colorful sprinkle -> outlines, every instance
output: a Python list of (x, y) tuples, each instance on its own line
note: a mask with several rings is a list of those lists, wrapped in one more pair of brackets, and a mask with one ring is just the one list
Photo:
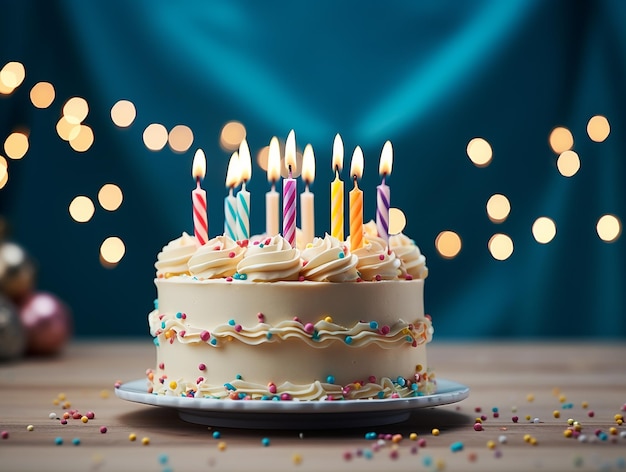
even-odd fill
[(72, 440), (72, 444), (76, 446), (80, 445), (81, 442), (79, 438), (75, 438)]
[(134, 433), (130, 433), (128, 437), (129, 441), (134, 442), (137, 438), (136, 434)]
[(463, 450), (464, 449), (464, 445), (462, 442), (458, 441), (456, 442), (455, 442), (450, 445), (450, 450), (453, 452), (459, 452)]
[(56, 445), (62, 445), (63, 443), (63, 438), (59, 437), (56, 437), (54, 441)]

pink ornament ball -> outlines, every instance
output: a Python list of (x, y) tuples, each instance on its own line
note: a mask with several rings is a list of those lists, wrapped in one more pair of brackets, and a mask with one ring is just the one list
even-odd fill
[(26, 332), (26, 353), (33, 355), (54, 355), (59, 353), (66, 344), (71, 336), (72, 326), (72, 317), (69, 307), (53, 294), (45, 292), (37, 292), (28, 298), (21, 308), (20, 313), (21, 322)]

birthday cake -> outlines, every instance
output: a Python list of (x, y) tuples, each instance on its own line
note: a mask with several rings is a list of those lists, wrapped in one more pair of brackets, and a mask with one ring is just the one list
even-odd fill
[(263, 237), (244, 242), (220, 235), (199, 246), (195, 238), (185, 233), (166, 245), (158, 255), (155, 308), (149, 315), (149, 324), (157, 352), (157, 367), (148, 371), (150, 390), (153, 394), (230, 399), (323, 400), (397, 398), (434, 393), (436, 382), (427, 365), (426, 344), (431, 340), (433, 331), (430, 319), (424, 312), (423, 300), (424, 280), (428, 273), (424, 257), (412, 240), (401, 234), (390, 237), (389, 244), (365, 230), (363, 247), (351, 253), (348, 244), (329, 235), (317, 238), (301, 251), (293, 247), (281, 236)]

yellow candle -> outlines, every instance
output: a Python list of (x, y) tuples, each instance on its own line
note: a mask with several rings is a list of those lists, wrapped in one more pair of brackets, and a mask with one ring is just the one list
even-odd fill
[(278, 138), (274, 136), (270, 142), (269, 149), (267, 175), (268, 180), (271, 184), (271, 190), (266, 193), (266, 233), (269, 237), (279, 234), (279, 194), (276, 190), (276, 182), (280, 176), (280, 152)]
[(314, 197), (313, 193), (309, 191), (309, 187), (313, 182), (315, 174), (315, 164), (313, 148), (310, 144), (307, 144), (303, 152), (302, 173), (302, 177), (305, 183), (305, 191), (300, 195), (301, 215), (301, 227), (304, 243), (305, 245), (313, 241), (315, 235), (314, 212)]
[(344, 187), (343, 183), (339, 178), (339, 173), (343, 166), (343, 156), (344, 152), (342, 138), (338, 133), (335, 137), (333, 147), (332, 166), (335, 172), (335, 178), (331, 185), (331, 235), (340, 241), (344, 241)]
[(364, 162), (363, 154), (361, 149), (358, 145), (355, 149), (352, 157), (350, 173), (354, 182), (354, 186), (353, 190), (349, 192), (350, 214), (350, 241), (351, 251), (361, 248), (363, 244), (363, 192), (359, 189), (357, 180), (362, 177)]

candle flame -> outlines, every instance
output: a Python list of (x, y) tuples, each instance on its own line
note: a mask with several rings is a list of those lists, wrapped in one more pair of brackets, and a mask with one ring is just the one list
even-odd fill
[(344, 149), (343, 142), (341, 137), (338, 133), (334, 139), (333, 147), (332, 164), (332, 169), (337, 171), (341, 171), (343, 166), (344, 153)]
[(233, 188), (239, 185), (240, 181), (239, 156), (238, 152), (236, 150), (231, 156), (228, 165), (226, 179), (226, 187)]
[(296, 168), (296, 149), (295, 134), (294, 130), (291, 130), (288, 135), (285, 146), (285, 165), (288, 171), (295, 172)]
[(315, 177), (315, 159), (312, 145), (308, 143), (305, 147), (303, 154), (302, 171), (302, 177), (306, 184), (308, 185), (312, 183)]
[(244, 182), (244, 183), (250, 180), (252, 171), (250, 151), (245, 137), (241, 142), (239, 148), (239, 169), (240, 181)]
[(393, 152), (392, 145), (390, 141), (386, 141), (384, 145), (382, 150), (381, 155), (379, 166), (379, 174), (385, 176), (391, 175), (392, 168)]
[(350, 174), (351, 177), (360, 179), (362, 177), (364, 164), (364, 159), (362, 150), (359, 145), (354, 150), (351, 163)]
[(206, 158), (204, 153), (202, 149), (198, 149), (195, 154), (193, 159), (192, 168), (192, 175), (194, 179), (204, 179), (206, 172)]
[(268, 161), (267, 168), (267, 175), (268, 181), (273, 183), (277, 181), (280, 176), (280, 151), (279, 142), (277, 137), (273, 137), (270, 142), (269, 147)]

